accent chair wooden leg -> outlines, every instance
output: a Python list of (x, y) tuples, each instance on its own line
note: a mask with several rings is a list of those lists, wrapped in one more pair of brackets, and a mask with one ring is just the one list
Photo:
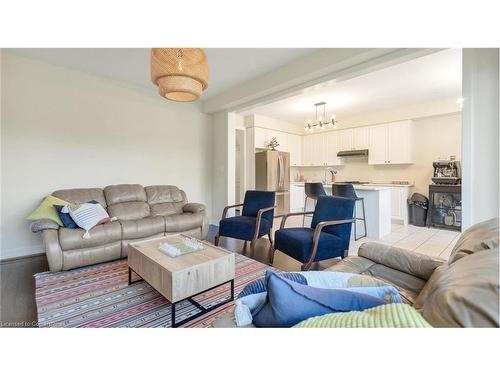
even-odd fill
[(273, 265), (274, 261), (275, 249), (274, 244), (271, 244), (269, 254), (269, 265)]
[(256, 241), (251, 241), (250, 244), (250, 258), (252, 258), (253, 260), (255, 253), (255, 245)]
[(270, 242), (269, 251), (268, 249), (269, 257), (269, 263), (271, 266), (274, 259), (274, 246), (273, 242), (271, 238), (271, 233), (269, 233), (268, 236)]
[(303, 271), (308, 271), (310, 268), (312, 264), (312, 262), (307, 262), (309, 263), (302, 264), (301, 269)]
[(215, 236), (214, 241), (215, 246), (218, 246), (219, 242), (219, 239), (220, 237), (218, 232)]
[(244, 241), (243, 250), (242, 248), (242, 253), (243, 255), (246, 254), (247, 246), (247, 241)]

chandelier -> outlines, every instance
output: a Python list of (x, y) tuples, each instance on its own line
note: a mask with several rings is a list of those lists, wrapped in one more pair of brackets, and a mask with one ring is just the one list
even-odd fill
[[(328, 127), (334, 129), (338, 127), (338, 123), (336, 119), (334, 114), (332, 114), (329, 121), (326, 121), (326, 102), (314, 103), (315, 107), (315, 121), (313, 124), (311, 120), (308, 120), (306, 125), (304, 129), (306, 131), (313, 132), (314, 128), (318, 128), (322, 130), (326, 129)], [(318, 118), (318, 108), (320, 112), (320, 116)], [(321, 114), (322, 111), (322, 116)]]
[(153, 83), (159, 87), (159, 94), (164, 97), (170, 100), (182, 102), (188, 102), (197, 100), (208, 85), (208, 63), (206, 54), (201, 48), (153, 48), (151, 51), (151, 78)]

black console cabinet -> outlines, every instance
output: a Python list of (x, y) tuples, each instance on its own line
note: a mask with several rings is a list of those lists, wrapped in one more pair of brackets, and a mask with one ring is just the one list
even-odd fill
[(462, 216), (461, 191), (461, 185), (430, 184), (429, 187), (429, 209), (427, 217), (428, 226), (432, 226), (445, 229), (461, 230)]

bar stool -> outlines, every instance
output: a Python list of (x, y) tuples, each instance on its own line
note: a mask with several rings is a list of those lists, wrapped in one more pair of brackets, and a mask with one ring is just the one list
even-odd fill
[[(304, 205), (304, 211), (306, 211), (307, 203), (308, 198), (314, 200), (314, 208), (316, 205), (317, 200), (320, 196), (324, 196), (327, 195), (323, 185), (322, 183), (308, 183), (306, 182), (304, 186), (305, 190), (305, 196), (306, 194)], [(303, 227), (305, 224), (305, 217), (307, 216), (312, 217), (312, 215), (304, 215), (303, 218)]]
[[(365, 208), (364, 198), (358, 197), (352, 184), (347, 184), (337, 183), (332, 185), (332, 195), (346, 198), (350, 198), (362, 202), (363, 217), (359, 218), (357, 216), (357, 206), (355, 203), (354, 210), (354, 217), (355, 221), (354, 226), (354, 236), (356, 241), (367, 236)], [(357, 220), (362, 220), (364, 225), (364, 235), (357, 237)]]

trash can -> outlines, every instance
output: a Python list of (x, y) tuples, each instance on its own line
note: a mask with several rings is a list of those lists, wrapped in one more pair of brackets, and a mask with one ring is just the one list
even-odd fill
[(416, 226), (426, 226), (427, 213), (428, 209), (428, 198), (423, 195), (419, 193), (414, 193), (410, 199), (408, 199), (410, 223)]

